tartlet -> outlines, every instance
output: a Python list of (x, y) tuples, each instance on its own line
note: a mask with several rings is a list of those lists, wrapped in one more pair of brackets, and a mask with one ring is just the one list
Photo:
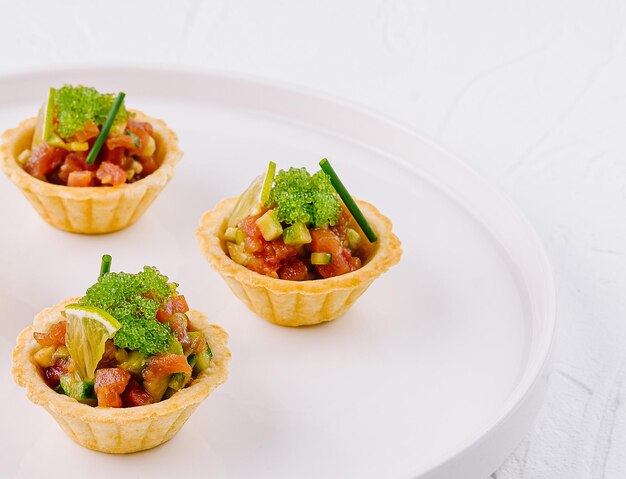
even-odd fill
[(156, 143), (156, 156), (160, 164), (156, 171), (133, 183), (113, 187), (89, 186), (85, 187), (67, 186), (50, 183), (33, 177), (23, 169), (18, 159), (23, 152), (30, 149), (37, 121), (34, 117), (23, 121), (16, 127), (5, 132), (2, 137), (4, 143), (0, 147), (0, 167), (14, 184), (19, 188), (41, 217), (53, 227), (74, 233), (93, 234), (107, 233), (123, 229), (138, 220), (174, 175), (174, 168), (182, 156), (176, 135), (163, 121), (152, 118), (138, 111), (129, 110), (137, 120), (150, 123), (154, 130), (153, 137)]
[(193, 384), (165, 401), (149, 405), (125, 409), (95, 408), (78, 402), (67, 396), (56, 393), (44, 382), (32, 357), (39, 346), (33, 338), (33, 332), (58, 321), (65, 306), (79, 298), (72, 298), (43, 310), (35, 316), (33, 325), (26, 328), (19, 334), (12, 356), (14, 378), (17, 384), (25, 388), (29, 399), (47, 410), (71, 439), (84, 447), (105, 453), (131, 453), (155, 447), (171, 439), (180, 429), (201, 402), (209, 396), (214, 389), (226, 380), (230, 353), (227, 347), (228, 334), (218, 326), (209, 324), (204, 313), (192, 310), (187, 314), (207, 337), (213, 354), (213, 365), (200, 374)]
[(221, 327), (209, 324), (203, 313), (189, 309), (183, 296), (177, 294), (177, 283), (171, 283), (154, 268), (145, 267), (143, 272), (133, 275), (125, 273), (107, 273), (104, 256), (101, 276), (83, 297), (70, 298), (42, 311), (35, 316), (33, 323), (19, 334), (12, 356), (12, 370), (15, 383), (25, 388), (28, 399), (47, 410), (71, 439), (83, 446), (100, 452), (120, 454), (136, 452), (157, 446), (171, 439), (181, 428), (200, 403), (227, 379), (230, 352), (227, 346), (228, 335)]
[(270, 322), (285, 326), (298, 326), (311, 325), (333, 320), (341, 315), (362, 295), (375, 279), (399, 261), (402, 253), (400, 241), (392, 231), (392, 222), (370, 204), (363, 201), (356, 201), (378, 236), (378, 241), (370, 246), (362, 265), (359, 269), (339, 276), (307, 281), (291, 281), (269, 277), (250, 270), (232, 260), (227, 254), (224, 236), (230, 215), (237, 202), (237, 198), (224, 199), (212, 210), (204, 214), (196, 231), (196, 238), (204, 255), (210, 264), (223, 278), (234, 294), (254, 312)]

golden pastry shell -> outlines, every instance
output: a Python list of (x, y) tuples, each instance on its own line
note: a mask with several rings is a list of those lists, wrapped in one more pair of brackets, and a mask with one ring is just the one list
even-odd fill
[(75, 233), (92, 234), (108, 233), (125, 228), (138, 220), (174, 175), (175, 166), (182, 157), (182, 152), (179, 148), (176, 134), (161, 120), (154, 119), (138, 111), (133, 111), (136, 120), (150, 123), (153, 127), (155, 141), (157, 145), (156, 153), (161, 161), (161, 165), (155, 172), (136, 182), (114, 187), (71, 187), (53, 184), (37, 179), (25, 171), (16, 159), (25, 150), (30, 148), (37, 118), (24, 119), (16, 128), (8, 130), (3, 134), (3, 143), (0, 147), (0, 167), (14, 184), (19, 188), (41, 217), (51, 225), (59, 229)]
[(71, 298), (38, 313), (32, 326), (25, 328), (19, 335), (12, 356), (14, 381), (24, 388), (29, 399), (47, 410), (71, 439), (83, 446), (101, 452), (122, 454), (136, 452), (157, 446), (169, 440), (178, 432), (200, 403), (210, 395), (212, 391), (226, 380), (228, 373), (228, 365), (231, 355), (227, 346), (228, 334), (218, 326), (209, 324), (204, 314), (195, 310), (187, 313), (195, 327), (205, 334), (213, 354), (211, 365), (207, 370), (201, 372), (191, 385), (181, 390), (168, 399), (155, 404), (130, 408), (111, 408), (91, 407), (52, 390), (42, 378), (39, 367), (34, 361), (33, 355), (40, 347), (33, 337), (33, 331), (45, 331), (52, 324), (62, 319), (61, 313), (67, 304), (75, 302), (80, 298)]
[(229, 216), (238, 198), (223, 199), (214, 209), (203, 214), (196, 232), (196, 238), (204, 255), (213, 268), (221, 275), (234, 294), (248, 306), (252, 311), (273, 323), (285, 326), (299, 326), (315, 324), (335, 319), (345, 312), (363, 293), (375, 279), (399, 261), (402, 253), (400, 241), (392, 231), (392, 222), (369, 203), (357, 200), (358, 205), (378, 235), (378, 241), (374, 244), (368, 261), (358, 270), (347, 274), (326, 279), (305, 281), (290, 281), (273, 278), (254, 272), (235, 262), (226, 254), (223, 236)]

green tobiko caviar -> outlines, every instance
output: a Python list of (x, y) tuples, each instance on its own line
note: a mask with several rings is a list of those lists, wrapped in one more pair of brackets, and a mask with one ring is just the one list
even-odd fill
[(160, 273), (156, 268), (145, 266), (143, 271), (136, 274), (121, 273), (108, 273), (101, 276), (95, 284), (88, 289), (80, 303), (97, 307), (109, 313), (120, 322), (122, 326), (113, 339), (115, 346), (139, 351), (146, 355), (153, 355), (164, 352), (169, 348), (172, 337), (171, 329), (164, 324), (154, 320), (161, 304), (171, 297), (177, 296), (177, 283), (168, 283), (168, 278)]
[[(56, 117), (57, 121), (56, 132), (63, 139), (70, 139), (77, 131), (82, 130), (87, 123), (91, 121), (99, 128), (103, 125), (115, 101), (115, 96), (111, 94), (101, 94), (93, 87), (65, 85), (57, 90), (54, 96)], [(124, 124), (128, 116), (128, 112), (123, 104), (116, 115), (114, 124)]]
[(311, 176), (305, 168), (292, 168), (286, 171), (282, 170), (276, 175), (267, 206), (276, 208), (278, 220), (290, 225), (301, 223), (311, 226), (317, 227), (325, 225), (336, 225), (342, 210), (340, 201), (330, 181), (330, 177), (321, 170)]

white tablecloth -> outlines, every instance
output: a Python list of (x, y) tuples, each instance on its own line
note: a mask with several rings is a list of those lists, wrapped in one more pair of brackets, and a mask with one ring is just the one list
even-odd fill
[(626, 134), (626, 2), (540, 0), (526, 1), (396, 1), (382, 0), (297, 2), (293, 1), (125, 1), (87, 2), (75, 1), (0, 2), (0, 73), (47, 66), (120, 62), (165, 65), (186, 65), (251, 74), (301, 85), (342, 96), (407, 122), (432, 136), (493, 182), (520, 207), (540, 234), (549, 254), (557, 279), (560, 332), (556, 354), (557, 365), (546, 404), (530, 434), (493, 477), (502, 478), (602, 478), (626, 478)]

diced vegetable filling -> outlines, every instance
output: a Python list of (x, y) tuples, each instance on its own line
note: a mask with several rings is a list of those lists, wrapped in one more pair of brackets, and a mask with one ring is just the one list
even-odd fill
[[(251, 270), (264, 275), (285, 280), (298, 281), (328, 278), (352, 272), (360, 268), (367, 256), (370, 246), (364, 242), (356, 228), (360, 228), (334, 189), (331, 176), (323, 171), (310, 175), (305, 168), (292, 168), (280, 171), (274, 178), (275, 164), (270, 162), (266, 174), (258, 177), (240, 197), (233, 211), (223, 234), (225, 249), (232, 260)], [(264, 191), (269, 189), (269, 193), (258, 195), (262, 179)]]
[[(307, 226), (303, 223), (289, 226), (285, 224), (282, 234), (269, 241), (265, 239), (257, 221), (262, 215), (252, 215), (245, 218), (238, 224), (239, 241), (227, 242), (229, 253), (233, 260), (258, 273), (279, 279), (298, 281), (326, 278), (345, 274), (360, 268), (362, 264), (362, 254), (360, 236), (355, 230), (349, 227), (351, 218), (347, 210), (342, 209), (335, 225), (331, 226), (327, 224), (319, 227)], [(323, 262), (315, 261), (320, 253), (328, 260)], [(297, 231), (292, 234), (290, 229), (297, 225)]]
[(66, 339), (74, 337), (66, 334), (66, 320), (51, 324), (47, 331), (32, 333), (40, 347), (32, 356), (48, 386), (85, 404), (103, 407), (133, 407), (155, 403), (170, 397), (182, 388), (189, 386), (200, 373), (211, 366), (212, 355), (207, 339), (202, 331), (197, 331), (187, 314), (189, 308), (183, 295), (178, 294), (176, 283), (171, 283), (154, 268), (147, 267), (138, 274), (116, 273), (104, 273), (75, 308), (83, 307), (85, 311), (100, 311), (115, 317), (119, 322), (117, 331), (106, 342), (95, 371), (95, 379), (81, 378), (69, 351), (81, 351), (80, 347), (66, 347)]
[[(52, 101), (42, 107), (38, 125), (33, 140), (32, 151), (20, 155), (24, 170), (40, 180), (55, 184), (80, 187), (89, 186), (116, 186), (137, 181), (152, 173), (160, 166), (156, 155), (156, 143), (151, 123), (135, 121), (132, 113), (128, 113), (122, 104), (95, 160), (90, 165), (88, 157), (100, 134), (105, 135), (107, 131), (102, 132), (107, 115), (113, 104), (113, 96), (99, 93), (93, 88), (65, 85), (52, 96)], [(46, 126), (39, 125), (46, 122)]]

